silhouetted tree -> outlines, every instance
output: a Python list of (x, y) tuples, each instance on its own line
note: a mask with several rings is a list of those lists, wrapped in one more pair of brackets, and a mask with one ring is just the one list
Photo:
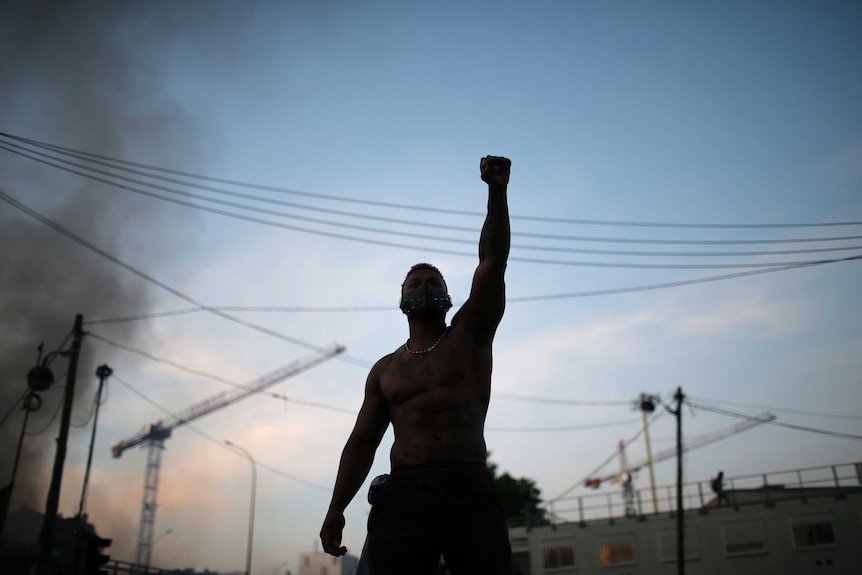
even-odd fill
[(534, 480), (525, 477), (516, 478), (505, 472), (501, 475), (497, 475), (497, 465), (489, 461), (488, 465), (494, 479), (496, 488), (502, 504), (507, 521), (514, 523), (525, 523), (529, 525), (547, 524), (549, 522), (546, 511), (541, 505), (541, 492)]

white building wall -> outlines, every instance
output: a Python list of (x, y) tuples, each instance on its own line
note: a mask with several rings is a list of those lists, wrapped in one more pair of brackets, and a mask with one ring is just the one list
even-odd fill
[[(830, 495), (802, 501), (778, 501), (771, 505), (751, 504), (734, 507), (709, 508), (707, 512), (692, 510), (685, 514), (687, 575), (798, 575), (807, 574), (862, 575), (862, 492), (849, 492), (843, 500)], [(515, 528), (510, 530), (516, 565), (522, 566), (518, 575), (676, 575), (676, 519), (670, 514), (665, 513), (641, 518), (620, 518), (537, 527), (530, 530)], [(794, 523), (800, 523), (798, 537), (829, 538), (829, 530), (835, 541), (799, 549), (794, 540)], [(602, 564), (602, 552), (606, 561), (617, 559), (617, 565)]]

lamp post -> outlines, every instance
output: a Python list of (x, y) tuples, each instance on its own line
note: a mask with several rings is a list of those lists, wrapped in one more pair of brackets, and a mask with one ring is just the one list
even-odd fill
[(21, 409), (25, 411), (23, 423), (17, 446), (10, 479), (6, 491), (5, 497), (0, 497), (0, 533), (2, 535), (7, 515), (9, 503), (13, 491), (22, 449), (23, 441), (26, 433), (27, 425), (30, 413), (39, 410), (42, 404), (41, 398), (31, 387), (31, 391), (23, 398)]
[(161, 540), (168, 535), (172, 534), (175, 531), (171, 528), (169, 528), (158, 536), (153, 542), (150, 549), (151, 554), (152, 554), (157, 543)]
[(99, 412), (104, 384), (106, 379), (112, 375), (113, 371), (108, 365), (104, 364), (97, 368), (96, 374), (99, 378), (99, 384), (95, 400), (92, 428), (87, 462), (86, 464), (78, 513), (77, 518), (83, 518), (84, 514), (84, 509), (88, 487), (93, 455)]
[(250, 462), (252, 471), (252, 480), (250, 500), (248, 535), (246, 559), (246, 575), (251, 575), (251, 567), (253, 543), (254, 520), (255, 514), (256, 491), (257, 477), (257, 464), (248, 451), (240, 446), (235, 444), (228, 440), (225, 440), (224, 443), (229, 446), (233, 447), (243, 453)]

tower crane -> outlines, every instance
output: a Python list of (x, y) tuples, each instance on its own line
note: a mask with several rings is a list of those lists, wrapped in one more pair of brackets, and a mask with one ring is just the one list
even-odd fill
[(176, 414), (147, 425), (138, 433), (112, 446), (111, 450), (114, 458), (120, 458), (127, 449), (138, 446), (146, 446), (148, 450), (140, 524), (135, 563), (149, 567), (153, 543), (153, 531), (155, 520), (157, 495), (161, 465), (161, 454), (166, 439), (170, 438), (173, 430), (181, 425), (190, 423), (217, 410), (224, 408), (311, 368), (343, 352), (346, 348), (338, 342), (312, 355), (299, 359), (264, 375), (249, 383), (228, 391), (223, 391), (195, 404)]
[[(675, 457), (677, 453), (676, 448), (670, 448), (657, 453), (650, 459), (642, 460), (630, 466), (627, 462), (625, 452), (625, 441), (620, 441), (618, 446), (620, 457), (620, 471), (606, 476), (589, 478), (583, 482), (586, 487), (597, 489), (605, 482), (622, 483), (626, 516), (636, 515), (632, 475), (647, 465)], [(686, 452), (715, 442), (725, 438), (747, 430), (764, 423), (768, 423), (776, 419), (775, 415), (769, 412), (764, 412), (741, 421), (729, 427), (691, 441), (682, 443), (682, 452)]]

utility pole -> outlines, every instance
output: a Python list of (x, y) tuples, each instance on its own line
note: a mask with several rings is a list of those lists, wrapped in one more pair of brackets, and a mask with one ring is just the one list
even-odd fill
[(83, 318), (82, 314), (77, 314), (73, 326), (71, 346), (68, 354), (69, 360), (60, 427), (51, 482), (46, 502), (45, 513), (39, 539), (39, 565), (47, 571), (50, 564), (53, 552), (54, 534), (59, 502), (61, 484), (67, 445), (76, 378), (77, 367), (83, 336)]
[(676, 409), (670, 412), (676, 416), (676, 422), (677, 432), (676, 436), (677, 456), (677, 513), (676, 517), (677, 537), (677, 552), (678, 574), (685, 575), (685, 549), (683, 495), (683, 453), (682, 430), (682, 404), (684, 397), (680, 386), (673, 397), (676, 401)]
[(676, 515), (677, 545), (677, 575), (685, 575), (685, 550), (683, 492), (683, 455), (684, 451), (682, 437), (682, 405), (685, 397), (680, 387), (678, 387), (673, 397), (676, 401), (676, 408), (672, 409), (657, 396), (642, 393), (640, 399), (641, 411), (645, 414), (654, 410), (656, 402), (660, 403), (667, 411), (676, 417), (676, 450), (677, 466)]
[(649, 430), (649, 425), (647, 419), (647, 414), (655, 411), (655, 406), (651, 399), (644, 393), (640, 394), (639, 407), (642, 413), (643, 427), (646, 447), (647, 463), (649, 473), (651, 492), (653, 504), (653, 512), (658, 513), (657, 494), (655, 484), (655, 478)]
[(96, 374), (99, 378), (99, 384), (95, 399), (94, 415), (88, 457), (83, 482), (83, 484), (77, 517), (82, 519), (88, 486), (93, 455), (94, 445), (96, 435), (98, 418), (101, 401), (103, 387), (106, 379), (112, 375), (113, 371), (108, 365), (103, 364), (97, 368)]

